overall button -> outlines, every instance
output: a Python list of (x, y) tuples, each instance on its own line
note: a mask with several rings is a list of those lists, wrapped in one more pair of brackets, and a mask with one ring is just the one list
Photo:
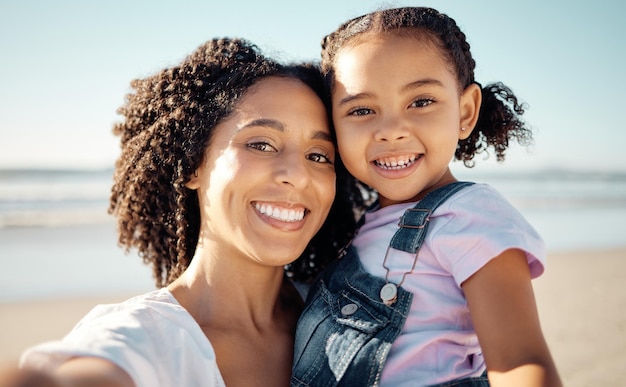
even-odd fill
[(358, 309), (358, 305), (353, 303), (351, 303), (346, 305), (341, 308), (341, 313), (345, 316), (349, 316), (355, 313)]

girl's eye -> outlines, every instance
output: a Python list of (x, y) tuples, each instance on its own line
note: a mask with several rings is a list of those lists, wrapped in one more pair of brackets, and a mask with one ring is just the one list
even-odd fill
[(266, 142), (255, 142), (247, 144), (247, 147), (250, 148), (263, 152), (277, 152), (276, 148), (273, 147), (273, 146)]
[(368, 108), (357, 108), (350, 110), (348, 113), (349, 116), (363, 116), (368, 115), (373, 113), (373, 110), (372, 110)]
[(317, 163), (327, 163), (332, 165), (333, 163), (331, 159), (327, 155), (319, 153), (312, 153), (307, 156), (307, 159)]
[(435, 102), (433, 101), (435, 100), (428, 98), (421, 98), (423, 99), (418, 99), (411, 103), (410, 107), (425, 107)]

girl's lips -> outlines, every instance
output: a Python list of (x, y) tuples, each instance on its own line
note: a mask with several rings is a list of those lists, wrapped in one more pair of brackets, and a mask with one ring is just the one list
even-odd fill
[(270, 218), (278, 220), (282, 222), (293, 223), (301, 221), (304, 217), (307, 211), (303, 206), (290, 207), (290, 208), (274, 204), (258, 202), (254, 202), (253, 204), (257, 212)]

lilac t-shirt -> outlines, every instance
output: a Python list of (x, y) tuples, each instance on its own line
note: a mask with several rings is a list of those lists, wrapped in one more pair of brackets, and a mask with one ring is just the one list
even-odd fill
[[(526, 251), (532, 279), (543, 273), (545, 258), (545, 245), (537, 232), (507, 200), (493, 188), (484, 184), (475, 184), (459, 191), (442, 204), (431, 216), (425, 241), (418, 253), (415, 270), (406, 276), (402, 287), (415, 295), (409, 315), (399, 337), (393, 343), (381, 377), (381, 386), (413, 386), (416, 380), (426, 385), (472, 376), (479, 376), (485, 369), (484, 361), (471, 320), (469, 311), (460, 285), (492, 259), (507, 249), (516, 248)], [(385, 279), (386, 271), (382, 265), (389, 242), (398, 227), (398, 221), (406, 209), (413, 207), (416, 203), (404, 203), (386, 207), (366, 214), (365, 222), (353, 243), (358, 252), (363, 267), (368, 273)], [(390, 248), (387, 260), (390, 282), (399, 283), (404, 273), (411, 270), (415, 255)]]

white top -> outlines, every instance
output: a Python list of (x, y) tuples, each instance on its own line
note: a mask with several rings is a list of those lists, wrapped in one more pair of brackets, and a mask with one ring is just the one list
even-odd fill
[(119, 304), (103, 305), (97, 306), (80, 321), (69, 334), (61, 340), (40, 344), (26, 351), (19, 364), (43, 370), (52, 370), (71, 357), (78, 356), (93, 356), (109, 360), (123, 369), (131, 376), (137, 387), (226, 386), (218, 368), (213, 347), (194, 319), (176, 300), (166, 287), (131, 299)]
[[(381, 377), (381, 386), (414, 386), (416, 379), (423, 386), (470, 376), (479, 376), (485, 369), (484, 361), (471, 320), (469, 311), (460, 285), (492, 259), (507, 249), (518, 248), (526, 251), (531, 274), (534, 279), (543, 272), (545, 257), (545, 246), (537, 232), (505, 198), (490, 186), (483, 184), (474, 184), (459, 191), (442, 204), (431, 216), (425, 241), (418, 253), (417, 265), (413, 273), (407, 275), (402, 287), (414, 295), (409, 315), (399, 337), (393, 343)], [(385, 278), (386, 271), (382, 265), (387, 247), (398, 226), (398, 221), (406, 209), (413, 207), (416, 203), (404, 203), (386, 207), (366, 214), (365, 223), (353, 242), (365, 270), (375, 276)], [(415, 255), (391, 249), (386, 264), (390, 268), (389, 281), (398, 284), (405, 272), (410, 271)]]

